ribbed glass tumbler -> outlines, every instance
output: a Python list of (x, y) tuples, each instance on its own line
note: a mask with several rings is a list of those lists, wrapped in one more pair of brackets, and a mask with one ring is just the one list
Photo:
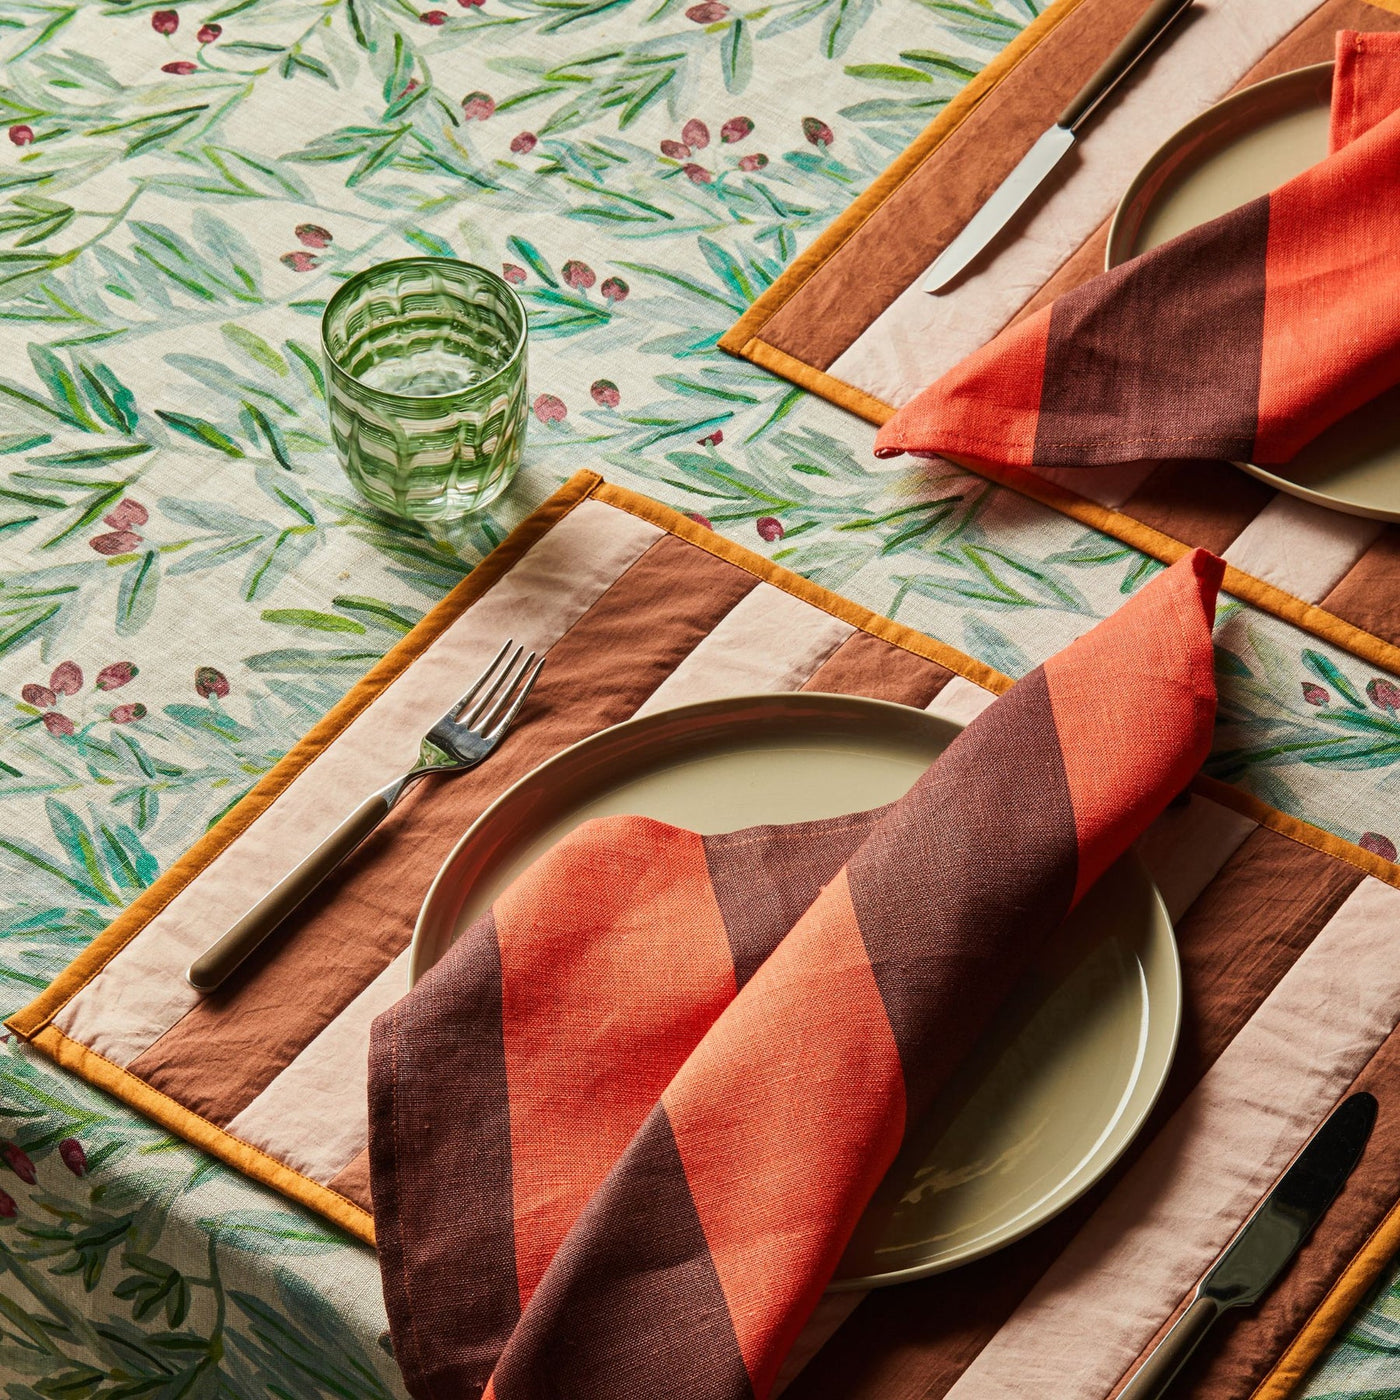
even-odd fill
[(385, 262), (357, 274), (336, 291), (325, 309), (322, 326), (331, 428), (343, 464), (354, 485), (372, 504), (418, 521), (447, 521), (482, 509), (506, 489), (518, 468), (527, 426), (526, 312), (518, 296), (502, 278), (484, 268), (451, 259), (423, 257)]

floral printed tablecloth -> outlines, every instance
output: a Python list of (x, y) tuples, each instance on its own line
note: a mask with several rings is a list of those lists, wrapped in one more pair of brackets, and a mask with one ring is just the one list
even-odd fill
[[(426, 10), (407, 0), (237, 0), (165, 7), (142, 0), (6, 0), (0, 7), (0, 458), (0, 980), (6, 1013), (23, 1003), (199, 834), (531, 507), (580, 465), (656, 496), (825, 584), (1019, 674), (1105, 614), (1159, 566), (1122, 545), (962, 472), (876, 468), (867, 425), (714, 348), (718, 337), (761, 289), (1036, 11), (1036, 0), (460, 0)], [(8, 1397), (385, 1396), (402, 1394), (386, 1341), (374, 1256), (9, 1043), (0, 1049), (0, 1380)], [(340, 277), (369, 262), (426, 250), (502, 266), (530, 308), (532, 432), (522, 477), (491, 513), (445, 533), (415, 530), (364, 505), (345, 484), (328, 441), (317, 347), (318, 313)], [(1392, 858), (1399, 835), (1400, 685), (1276, 621), (1232, 605), (1219, 628), (1222, 719), (1212, 772)], [(1389, 1283), (1311, 1381), (1311, 1396), (1400, 1394), (1400, 1287)]]

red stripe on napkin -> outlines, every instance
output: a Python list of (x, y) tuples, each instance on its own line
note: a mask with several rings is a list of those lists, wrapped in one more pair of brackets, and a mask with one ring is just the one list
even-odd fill
[(371, 1169), (395, 1352), (414, 1396), (491, 1394), (499, 1400), (628, 1400), (637, 1395), (683, 1395), (689, 1400), (761, 1400), (832, 1273), (854, 1225), (913, 1122), (937, 1094), (1039, 947), (1090, 883), (1173, 798), (1206, 752), (1214, 710), (1210, 633), (1221, 561), (1197, 552), (1154, 580), (1116, 614), (1016, 686), (971, 724), (901, 800), (871, 816), (704, 838), (640, 818), (612, 818), (582, 826), (528, 871), (405, 1000), (375, 1022), (371, 1056)]
[(1219, 458), (1282, 462), (1336, 421), (1400, 380), (1400, 223), (1394, 216), (1400, 182), (1400, 35), (1339, 33), (1332, 110), (1333, 155), (1268, 195), (1188, 232), (1074, 289), (1005, 331), (913, 398), (879, 431), (876, 454), (939, 453), (1010, 466), (1090, 466), (1149, 459)]

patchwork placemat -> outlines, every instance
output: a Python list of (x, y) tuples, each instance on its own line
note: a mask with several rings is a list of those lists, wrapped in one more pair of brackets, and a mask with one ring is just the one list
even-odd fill
[[(954, 99), (909, 149), (781, 276), (719, 344), (877, 423), (1009, 323), (1102, 270), (1109, 220), (1120, 197), (1148, 156), (1180, 126), (1230, 91), (1285, 71), (1332, 59), (1335, 31), (1400, 29), (1400, 0), (1201, 0), (1106, 107), (1044, 198), (981, 269), (938, 298), (921, 291), (921, 276), (1146, 8), (1147, 0), (1057, 0)], [(1013, 488), (1161, 559), (1172, 560), (1190, 545), (1207, 547), (1231, 564), (1226, 590), (1392, 671), (1400, 670), (1400, 527), (1341, 514), (1277, 491), (1226, 463), (1148, 463), (1124, 467), (1032, 472), (975, 467)]]
[[(806, 688), (872, 695), (967, 720), (1011, 681), (952, 649), (828, 593), (651, 501), (582, 473), (553, 496), (357, 686), (206, 838), (132, 905), (10, 1028), (48, 1055), (236, 1167), (372, 1241), (366, 1160), (366, 1050), (370, 1021), (406, 990), (406, 947), (425, 888), (461, 832), (500, 791), (564, 745), (631, 716), (720, 695)], [(1383, 1103), (1376, 1139), (1343, 1195), (1265, 1307), (1222, 1328), (1196, 1362), (1194, 1395), (1284, 1394), (1400, 1241), (1400, 996), (1400, 868), (1205, 778), (1148, 833), (1143, 850), (1178, 925), (1189, 1011), (1169, 1090), (1127, 1160), (1078, 1205), (1018, 1245), (954, 1274), (868, 1296), (832, 1295), (803, 1339), (789, 1375), (825, 1341), (822, 1365), (800, 1370), (791, 1393), (810, 1396), (1109, 1396), (1281, 1169), (1337, 1100), (1355, 1087), (1369, 1087)], [(548, 654), (548, 666), (507, 746), (478, 771), (419, 789), (344, 867), (341, 875), (218, 994), (199, 999), (182, 976), (188, 961), (308, 850), (347, 807), (410, 763), (419, 737), (508, 635)]]

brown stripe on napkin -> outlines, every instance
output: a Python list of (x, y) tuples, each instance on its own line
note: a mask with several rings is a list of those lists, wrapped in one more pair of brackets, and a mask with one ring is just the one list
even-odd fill
[[(667, 535), (649, 549), (553, 648), (517, 731), (488, 765), (468, 774), (427, 782), (409, 797), (288, 928), (269, 941), (218, 993), (206, 998), (132, 1063), (131, 1072), (216, 1123), (227, 1123), (282, 1071), (305, 1045), (407, 945), (423, 893), (456, 839), (498, 792), (564, 746), (629, 716), (756, 583), (753, 575)], [(677, 590), (684, 590), (689, 606), (678, 610), (672, 601)]]

